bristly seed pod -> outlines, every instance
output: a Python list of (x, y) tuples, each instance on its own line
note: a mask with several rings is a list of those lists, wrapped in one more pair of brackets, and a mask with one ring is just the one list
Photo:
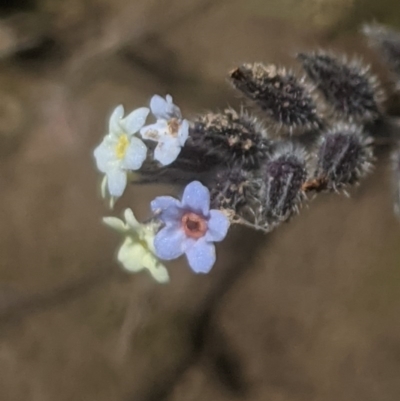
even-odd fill
[(251, 187), (251, 176), (249, 172), (242, 169), (240, 163), (229, 167), (219, 169), (216, 173), (213, 181), (210, 186), (211, 208), (219, 209), (232, 210), (235, 214), (239, 213), (240, 209), (248, 203), (249, 199), (247, 199), (253, 191)]
[(365, 122), (377, 119), (380, 115), (380, 105), (383, 99), (383, 92), (378, 88), (377, 79), (368, 73), (369, 68), (361, 65), (361, 63), (354, 61), (349, 62), (341, 61), (336, 57), (324, 52), (317, 52), (313, 53), (301, 53), (297, 56), (310, 79), (316, 84), (318, 89), (322, 92), (327, 101), (340, 116), (350, 119), (354, 119)]
[(264, 210), (263, 214), (268, 221), (274, 221), (279, 222), (284, 220), (291, 216), (297, 210), (300, 203), (304, 198), (304, 194), (302, 187), (307, 178), (307, 155), (303, 149), (296, 147), (292, 144), (288, 144), (280, 149), (277, 149), (276, 153), (266, 162), (261, 173), (263, 177), (264, 186), (260, 197), (264, 206)]
[(297, 128), (308, 129), (321, 127), (322, 123), (317, 112), (317, 108), (311, 93), (311, 88), (306, 85), (303, 79), (298, 80), (294, 74), (282, 68), (280, 69), (273, 65), (266, 66), (261, 63), (255, 63), (253, 64), (245, 64), (234, 70), (230, 74), (230, 79), (234, 87), (240, 91), (248, 98), (253, 101), (277, 123), (288, 128), (290, 133)]
[(400, 33), (398, 32), (379, 25), (365, 25), (363, 28), (363, 32), (368, 38), (372, 46), (373, 46), (379, 50), (388, 64), (390, 68), (396, 75), (398, 80), (400, 77)]
[(364, 135), (361, 127), (354, 125), (350, 125), (341, 123), (323, 134), (320, 141), (317, 158), (317, 165), (315, 177), (324, 183), (326, 189), (332, 190), (336, 190), (347, 184), (354, 184), (371, 170), (373, 159), (373, 154), (371, 146), (372, 139)]
[(200, 117), (194, 122), (194, 126), (190, 133), (189, 146), (202, 150), (206, 157), (214, 157), (219, 160), (221, 164), (230, 165), (239, 161), (244, 169), (257, 169), (261, 163), (267, 156), (271, 146), (271, 142), (266, 137), (266, 132), (258, 121), (254, 118), (243, 112), (239, 113), (232, 109), (227, 109), (222, 113), (208, 113)]
[(394, 206), (394, 211), (398, 218), (400, 218), (400, 148), (398, 145), (397, 148), (393, 150), (391, 160), (392, 158), (392, 166), (393, 184)]

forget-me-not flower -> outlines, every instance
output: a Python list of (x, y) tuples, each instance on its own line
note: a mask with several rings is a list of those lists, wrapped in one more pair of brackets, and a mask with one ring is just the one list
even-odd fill
[(160, 162), (164, 166), (172, 163), (178, 156), (189, 135), (189, 124), (187, 120), (183, 119), (179, 107), (174, 104), (171, 96), (167, 94), (166, 99), (158, 95), (154, 95), (150, 102), (150, 108), (152, 113), (157, 119), (156, 123), (145, 126), (140, 131), (142, 138), (158, 142), (154, 152), (154, 158)]
[(104, 173), (109, 194), (113, 197), (120, 197), (124, 192), (127, 182), (127, 172), (130, 170), (139, 170), (147, 156), (147, 148), (143, 141), (138, 137), (134, 136), (143, 126), (149, 113), (149, 109), (145, 107), (136, 109), (124, 118), (124, 108), (120, 104), (113, 112), (110, 118), (109, 125), (109, 132), (104, 138), (100, 145), (98, 145), (94, 151), (97, 167), (102, 173)]
[(177, 258), (185, 253), (192, 270), (197, 273), (208, 273), (214, 264), (216, 259), (214, 242), (222, 241), (226, 235), (230, 224), (229, 220), (224, 213), (218, 210), (210, 210), (210, 191), (198, 181), (194, 181), (186, 186), (181, 201), (169, 196), (158, 197), (151, 202), (152, 211), (162, 220), (165, 225), (155, 236), (154, 245), (157, 256), (165, 260), (171, 260)]
[(154, 237), (158, 226), (152, 223), (146, 224), (142, 224), (137, 221), (131, 209), (126, 209), (124, 213), (125, 222), (115, 217), (107, 217), (103, 218), (104, 223), (111, 227), (123, 235), (124, 240), (118, 252), (117, 258), (124, 268), (131, 272), (136, 272), (147, 269), (154, 279), (161, 283), (169, 282), (169, 275), (167, 269), (159, 260), (155, 254), (154, 243)]

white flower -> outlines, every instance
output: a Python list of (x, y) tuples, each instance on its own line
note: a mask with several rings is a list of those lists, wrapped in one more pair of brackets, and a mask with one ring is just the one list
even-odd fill
[(139, 131), (144, 139), (152, 140), (158, 142), (154, 152), (154, 158), (159, 161), (162, 165), (167, 165), (172, 163), (178, 156), (189, 135), (189, 124), (187, 120), (183, 119), (179, 107), (174, 104), (171, 96), (167, 95), (165, 99), (158, 95), (154, 95), (151, 100), (150, 105), (152, 113), (157, 119), (156, 123), (144, 127)]
[(138, 272), (142, 270), (147, 269), (154, 279), (160, 283), (165, 283), (169, 281), (169, 276), (168, 271), (155, 255), (155, 251), (153, 243), (157, 228), (154, 224), (142, 224), (137, 221), (131, 209), (126, 209), (124, 215), (126, 223), (119, 219), (114, 217), (104, 217), (102, 221), (123, 235), (124, 240), (118, 252), (117, 259), (127, 271)]
[(141, 139), (133, 136), (144, 124), (149, 113), (149, 109), (144, 107), (136, 109), (124, 118), (124, 108), (120, 104), (113, 112), (110, 118), (109, 125), (109, 132), (104, 138), (102, 142), (94, 151), (97, 167), (100, 171), (106, 175), (104, 185), (107, 184), (108, 190), (112, 197), (120, 197), (125, 189), (127, 182), (127, 172), (130, 170), (139, 170), (147, 156), (147, 148)]

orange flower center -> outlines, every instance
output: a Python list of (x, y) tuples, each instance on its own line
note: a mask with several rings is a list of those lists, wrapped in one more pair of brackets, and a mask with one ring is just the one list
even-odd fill
[(201, 216), (192, 212), (188, 212), (183, 215), (182, 220), (182, 226), (186, 235), (189, 237), (197, 239), (205, 235), (207, 231), (207, 223), (205, 219)]

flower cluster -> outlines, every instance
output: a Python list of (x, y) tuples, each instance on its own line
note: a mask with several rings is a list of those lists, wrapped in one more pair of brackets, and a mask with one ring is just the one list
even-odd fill
[(210, 209), (210, 191), (198, 181), (194, 181), (185, 187), (181, 202), (172, 197), (166, 196), (157, 197), (151, 204), (152, 211), (156, 214), (165, 225), (155, 237), (154, 245), (160, 258), (167, 260), (175, 259), (185, 253), (191, 268), (197, 273), (208, 273), (214, 264), (216, 259), (214, 242), (222, 241), (226, 235), (230, 224), (227, 216), (220, 210)]
[[(104, 222), (122, 234), (123, 240), (117, 258), (125, 269), (132, 272), (147, 270), (157, 282), (168, 282), (169, 275), (164, 263), (185, 255), (192, 272), (209, 273), (216, 261), (215, 243), (224, 240), (231, 225), (241, 224), (267, 233), (295, 215), (312, 194), (323, 192), (342, 192), (360, 181), (372, 168), (374, 160), (373, 151), (376, 138), (397, 142), (396, 134), (385, 135), (381, 127), (394, 126), (397, 133), (400, 123), (393, 124), (383, 107), (384, 95), (376, 79), (360, 61), (320, 51), (298, 54), (297, 58), (306, 74), (299, 77), (293, 72), (278, 66), (247, 62), (229, 73), (229, 81), (247, 100), (239, 112), (231, 108), (195, 116), (191, 121), (183, 118), (180, 108), (174, 104), (171, 96), (152, 96), (149, 107), (141, 107), (124, 116), (124, 107), (118, 106), (111, 115), (108, 133), (93, 152), (98, 169), (103, 174), (102, 197), (110, 196), (111, 206), (124, 192), (128, 182), (182, 184), (183, 193), (180, 200), (170, 196), (158, 196), (150, 203), (148, 220), (139, 224), (130, 208), (124, 212), (125, 221), (112, 217), (105, 218)], [(381, 50), (399, 82), (400, 48), (400, 34), (376, 26), (364, 30), (375, 46)], [(400, 215), (400, 148), (398, 144), (393, 149), (393, 167), (395, 187), (396, 212)], [(155, 121), (146, 123), (150, 113)]]
[(118, 253), (118, 260), (127, 271), (136, 272), (147, 269), (156, 281), (161, 283), (169, 281), (169, 274), (161, 260), (173, 260), (185, 254), (191, 269), (196, 273), (209, 273), (216, 260), (216, 255), (214, 242), (220, 242), (226, 237), (230, 223), (228, 217), (220, 210), (210, 209), (210, 194), (208, 189), (198, 181), (194, 181), (186, 186), (181, 201), (169, 196), (160, 196), (151, 201), (152, 217), (147, 223), (139, 223), (130, 209), (124, 211), (126, 223), (116, 217), (107, 217), (103, 219), (105, 223), (122, 234), (124, 239)]
[[(128, 116), (124, 117), (124, 108), (120, 104), (111, 115), (109, 125), (109, 131), (99, 146), (95, 149), (94, 154), (98, 169), (104, 174), (102, 194), (105, 198), (106, 186), (111, 197), (116, 198), (122, 196), (127, 184), (128, 172), (140, 170), (146, 161), (156, 160), (163, 166), (171, 164), (177, 157), (188, 136), (189, 128), (188, 120), (182, 119), (180, 109), (172, 101), (172, 97), (168, 95), (165, 99), (158, 95), (154, 95), (150, 103), (150, 109), (143, 107), (132, 111)], [(148, 157), (148, 147), (143, 140), (152, 141), (157, 143), (152, 156)], [(145, 125), (146, 120), (150, 110), (157, 120), (155, 124)], [(140, 132), (142, 140), (136, 135)]]
[[(118, 252), (117, 259), (127, 271), (136, 272), (147, 269), (154, 279), (161, 283), (169, 281), (169, 274), (161, 260), (172, 260), (186, 254), (190, 268), (197, 273), (208, 273), (214, 264), (216, 257), (214, 242), (222, 241), (227, 234), (230, 222), (225, 213), (219, 210), (210, 210), (210, 193), (207, 187), (197, 181), (193, 181), (185, 187), (181, 201), (169, 196), (159, 196), (151, 202), (152, 216), (146, 223), (139, 223), (130, 208), (124, 211), (125, 222), (115, 217), (107, 217), (103, 219), (106, 224), (122, 234), (123, 242)], [(165, 99), (155, 94), (150, 101), (150, 109), (145, 107), (139, 108), (124, 117), (124, 108), (120, 105), (111, 114), (108, 133), (94, 151), (94, 155), (98, 169), (104, 174), (102, 185), (102, 196), (110, 195), (112, 206), (117, 198), (121, 197), (126, 187), (128, 178), (134, 171), (138, 174), (147, 167), (151, 168), (156, 162), (162, 169), (176, 160), (189, 135), (189, 122), (182, 117), (179, 107), (174, 104), (171, 96), (167, 95)], [(154, 124), (145, 125), (150, 110), (156, 120)], [(155, 141), (157, 146), (151, 146)]]

